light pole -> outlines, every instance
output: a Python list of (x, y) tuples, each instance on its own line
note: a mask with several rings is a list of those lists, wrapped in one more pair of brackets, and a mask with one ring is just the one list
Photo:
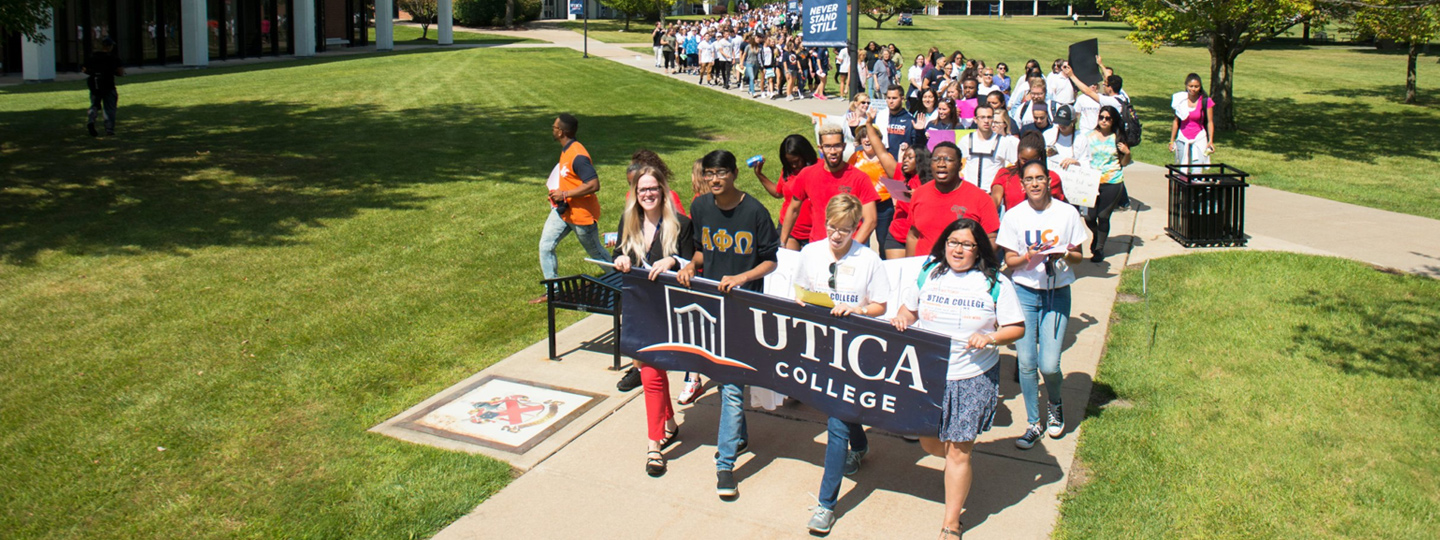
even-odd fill
[(589, 0), (582, 0), (582, 12), (584, 17), (584, 21), (583, 25), (584, 27), (582, 51), (583, 53), (583, 58), (588, 58), (588, 8)]
[(848, 0), (851, 4), (849, 51), (850, 73), (848, 95), (848, 100), (853, 101), (855, 95), (859, 93), (861, 86), (859, 79), (858, 63), (859, 49), (858, 43), (860, 8), (860, 0)]

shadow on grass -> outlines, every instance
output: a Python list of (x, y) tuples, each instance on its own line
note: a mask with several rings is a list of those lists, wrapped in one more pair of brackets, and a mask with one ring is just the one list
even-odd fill
[[(228, 75), (277, 69), (314, 66), (347, 61), (370, 59), (388, 56), (426, 54), (465, 51), (474, 48), (463, 45), (504, 45), (511, 41), (457, 43), (460, 47), (442, 47), (437, 45), (431, 48), (379, 52), (372, 49), (308, 58), (297, 58), (292, 56), (264, 57), (245, 64), (227, 64), (220, 62), (206, 68), (189, 68), (180, 66), (150, 67), (161, 71), (131, 75), (118, 79), (121, 98), (121, 114), (126, 114), (125, 85), (220, 75)], [(85, 80), (39, 84), (24, 84), (0, 88), (0, 95), (15, 94), (31, 94), (52, 92), (85, 90)], [(412, 45), (434, 45), (432, 41)], [(408, 42), (398, 42), (402, 45), (413, 44)], [(524, 39), (516, 38), (517, 42)]]
[[(31, 265), (40, 252), (52, 250), (74, 255), (137, 254), (151, 252), (179, 253), (211, 246), (269, 246), (290, 244), (299, 232), (370, 209), (420, 209), (429, 200), (412, 189), (425, 184), (473, 180), (484, 190), (494, 183), (524, 184), (540, 198), (544, 179), (560, 150), (547, 131), (557, 111), (540, 107), (452, 106), (391, 111), (363, 105), (320, 108), (302, 104), (249, 101), (176, 107), (121, 106), (119, 137), (92, 139), (83, 133), (83, 111), (50, 109), (0, 114), (0, 212), (0, 263)], [(600, 164), (622, 161), (640, 145), (664, 153), (695, 145), (715, 135), (675, 117), (643, 115), (585, 116), (580, 136)]]
[[(1435, 129), (1436, 118), (1430, 114), (1397, 114), (1387, 111), (1379, 111), (1364, 103), (1301, 104), (1290, 98), (1237, 99), (1239, 131), (1222, 135), (1217, 145), (1270, 153), (1291, 160), (1307, 160), (1321, 155), (1374, 165), (1379, 157), (1398, 157), (1432, 159), (1440, 155), (1440, 132)], [(1164, 111), (1170, 111), (1169, 97), (1134, 97), (1136, 108)], [(1169, 125), (1156, 123), (1154, 129), (1146, 129), (1146, 140), (1165, 145)]]
[[(1341, 97), (1346, 98), (1380, 98), (1397, 105), (1407, 105), (1402, 102), (1405, 95), (1405, 85), (1392, 85), (1372, 86), (1360, 88), (1341, 88), (1326, 90), (1314, 90), (1306, 93), (1309, 95)], [(1440, 109), (1440, 103), (1427, 94), (1423, 87), (1417, 89), (1416, 102), (1408, 105), (1421, 107), (1429, 109)]]
[(1291, 303), (1323, 315), (1298, 326), (1292, 339), (1297, 352), (1315, 360), (1332, 366), (1347, 374), (1369, 374), (1390, 378), (1429, 381), (1440, 379), (1440, 354), (1433, 345), (1440, 339), (1440, 298), (1408, 294), (1387, 295), (1382, 298), (1340, 290), (1320, 290), (1310, 289), (1293, 299)]

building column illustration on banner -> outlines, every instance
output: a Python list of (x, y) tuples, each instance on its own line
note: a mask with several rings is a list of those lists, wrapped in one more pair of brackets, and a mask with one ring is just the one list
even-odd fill
[(701, 356), (715, 364), (754, 371), (752, 366), (725, 356), (725, 327), (723, 317), (725, 300), (723, 296), (700, 293), (679, 287), (666, 286), (665, 291), (666, 316), (668, 341), (644, 347), (641, 352), (667, 351), (672, 352), (685, 352)]

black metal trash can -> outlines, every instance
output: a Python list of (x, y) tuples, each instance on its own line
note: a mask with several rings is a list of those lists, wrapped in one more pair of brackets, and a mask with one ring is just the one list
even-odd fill
[(1169, 186), (1169, 198), (1167, 234), (1186, 247), (1244, 246), (1248, 240), (1244, 232), (1245, 210), (1245, 193), (1247, 173), (1223, 164), (1203, 165), (1167, 165)]

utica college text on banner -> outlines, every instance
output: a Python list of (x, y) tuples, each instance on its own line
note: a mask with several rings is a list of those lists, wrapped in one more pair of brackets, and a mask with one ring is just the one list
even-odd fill
[(696, 278), (689, 289), (678, 284), (670, 273), (651, 283), (644, 272), (633, 271), (625, 276), (620, 345), (623, 354), (668, 370), (698, 371), (722, 382), (759, 386), (786, 394), (835, 417), (903, 434), (934, 435), (938, 427), (950, 341), (948, 337), (914, 329), (901, 333), (883, 321), (857, 316), (841, 318), (831, 316), (828, 309), (798, 305), (793, 301), (737, 289), (728, 294), (719, 292), (715, 282)]

